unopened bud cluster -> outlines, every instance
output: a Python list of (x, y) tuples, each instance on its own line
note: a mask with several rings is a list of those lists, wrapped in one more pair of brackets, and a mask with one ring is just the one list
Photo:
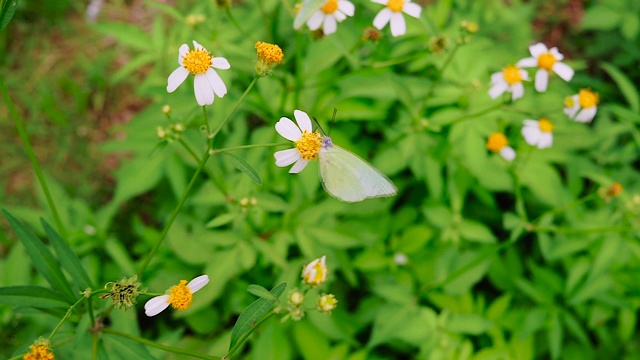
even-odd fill
[(158, 126), (156, 132), (157, 137), (161, 140), (165, 140), (170, 142), (175, 140), (179, 140), (182, 134), (185, 130), (184, 124), (180, 123), (171, 124), (166, 127)]
[[(305, 314), (305, 310), (303, 306), (307, 297), (307, 292), (313, 288), (320, 286), (326, 282), (328, 270), (326, 264), (326, 257), (324, 256), (314, 260), (304, 267), (302, 273), (302, 282), (307, 288), (303, 291), (295, 289), (288, 295), (288, 308), (289, 314), (285, 319), (289, 317), (295, 321), (301, 320)], [(324, 313), (329, 313), (336, 308), (338, 301), (334, 295), (322, 293), (317, 298), (315, 302), (317, 310)]]

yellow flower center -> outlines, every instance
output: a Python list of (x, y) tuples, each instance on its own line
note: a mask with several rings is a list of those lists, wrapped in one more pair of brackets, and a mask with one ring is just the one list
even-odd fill
[(322, 141), (320, 134), (316, 132), (310, 133), (306, 131), (303, 131), (301, 139), (295, 142), (295, 146), (301, 156), (303, 160), (311, 160), (316, 159), (319, 151), (321, 147)]
[(404, 0), (389, 0), (387, 4), (387, 7), (394, 12), (401, 12), (403, 8), (404, 4)]
[(167, 300), (171, 305), (174, 308), (178, 310), (183, 310), (188, 309), (192, 301), (193, 297), (192, 293), (188, 287), (186, 280), (181, 280), (178, 285), (173, 286), (170, 290), (169, 299)]
[(551, 133), (553, 130), (553, 125), (549, 120), (545, 118), (541, 118), (539, 121), (539, 129), (543, 132), (547, 133)]
[(254, 45), (257, 50), (257, 54), (259, 59), (269, 64), (280, 63), (283, 59), (283, 54), (282, 50), (278, 45), (262, 42), (258, 42)]
[(520, 69), (515, 66), (511, 65), (507, 65), (503, 70), (502, 72), (505, 80), (509, 85), (513, 85), (521, 82), (522, 80), (522, 75), (521, 77)]
[(607, 188), (606, 195), (611, 196), (619, 196), (623, 189), (622, 185), (620, 183), (616, 182), (614, 182), (608, 190)]
[(45, 345), (30, 345), (31, 351), (22, 358), (25, 360), (54, 360), (54, 354), (50, 352), (49, 346)]
[(553, 66), (557, 60), (556, 59), (550, 52), (545, 52), (547, 53), (544, 53), (538, 57), (538, 67), (546, 70), (551, 71)]
[(506, 137), (503, 133), (497, 132), (495, 133), (494, 133), (488, 138), (486, 146), (487, 149), (494, 152), (498, 152), (503, 148), (508, 145), (508, 141)]
[(324, 295), (319, 298), (318, 303), (318, 307), (321, 311), (325, 312), (329, 312), (336, 308), (338, 302), (334, 295), (332, 294), (328, 294), (330, 295)]
[(597, 93), (593, 92), (588, 89), (581, 89), (578, 95), (578, 99), (579, 103), (582, 108), (588, 108), (596, 106), (599, 102), (599, 97)]
[(188, 51), (183, 58), (183, 64), (184, 68), (188, 70), (193, 75), (201, 74), (205, 73), (212, 64), (213, 56), (207, 51), (203, 49), (194, 49)]
[(570, 108), (574, 107), (575, 103), (575, 102), (572, 96), (568, 96), (564, 98), (564, 106), (568, 108)]
[(336, 0), (327, 0), (323, 6), (322, 5), (321, 10), (326, 14), (332, 14), (337, 10), (338, 6), (338, 1)]

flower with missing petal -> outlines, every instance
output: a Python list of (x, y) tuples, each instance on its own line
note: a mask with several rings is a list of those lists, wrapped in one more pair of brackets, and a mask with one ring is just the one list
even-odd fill
[(572, 119), (578, 122), (591, 122), (595, 116), (597, 111), (597, 106), (599, 102), (599, 95), (595, 92), (593, 92), (589, 89), (581, 89), (578, 94), (565, 98), (564, 102), (565, 106), (564, 112)]
[(326, 256), (322, 256), (321, 258), (314, 260), (304, 267), (302, 274), (303, 281), (309, 285), (314, 286), (320, 285), (326, 281), (327, 275)]
[(211, 105), (214, 101), (214, 94), (219, 97), (223, 97), (227, 93), (227, 89), (222, 79), (217, 73), (215, 69), (220, 69), (225, 70), (231, 68), (229, 63), (224, 57), (215, 57), (197, 42), (193, 40), (194, 49), (189, 49), (188, 44), (180, 45), (178, 61), (180, 66), (170, 74), (168, 80), (167, 91), (170, 93), (176, 90), (178, 86), (182, 84), (189, 74), (194, 75), (194, 89), (196, 100), (200, 106)]
[(492, 73), (491, 80), (491, 87), (489, 91), (490, 97), (495, 99), (506, 91), (507, 91), (512, 93), (512, 101), (516, 100), (524, 95), (524, 87), (522, 81), (525, 80), (529, 80), (527, 72), (516, 66), (508, 65), (500, 72)]
[(486, 146), (488, 150), (498, 153), (506, 160), (511, 161), (515, 158), (516, 154), (513, 148), (508, 145), (508, 141), (506, 137), (503, 133), (499, 132), (495, 132), (488, 138)]
[(542, 92), (546, 91), (550, 72), (555, 72), (559, 77), (566, 81), (570, 81), (574, 74), (574, 70), (567, 65), (561, 62), (564, 57), (558, 50), (556, 47), (549, 49), (542, 43), (538, 43), (529, 47), (530, 52), (532, 57), (526, 58), (519, 61), (515, 66), (522, 67), (538, 67), (535, 77), (535, 87), (537, 91)]
[(391, 33), (394, 37), (406, 34), (406, 23), (402, 13), (404, 13), (415, 18), (419, 18), (422, 8), (417, 4), (410, 1), (412, 0), (371, 0), (372, 2), (387, 6), (379, 12), (373, 20), (373, 24), (378, 30), (382, 30), (390, 22)]
[(522, 134), (529, 145), (535, 146), (541, 149), (551, 147), (553, 142), (553, 125), (547, 118), (542, 118), (537, 121), (535, 120), (524, 120), (524, 125), (522, 129)]
[(275, 126), (276, 130), (280, 135), (289, 140), (294, 142), (295, 148), (279, 151), (274, 154), (277, 166), (284, 167), (295, 163), (293, 167), (289, 170), (289, 173), (297, 173), (303, 170), (310, 160), (317, 159), (322, 143), (322, 136), (317, 132), (313, 132), (311, 120), (305, 112), (299, 110), (295, 110), (294, 115), (297, 125), (293, 121), (286, 117), (282, 117)]
[(192, 279), (188, 284), (186, 280), (182, 280), (176, 285), (172, 287), (168, 290), (168, 294), (154, 297), (149, 300), (145, 303), (145, 314), (150, 317), (158, 314), (164, 310), (170, 305), (175, 309), (180, 310), (185, 310), (189, 308), (193, 298), (193, 294), (206, 285), (209, 281), (208, 275), (202, 275)]
[(324, 35), (329, 35), (336, 32), (337, 28), (337, 23), (341, 22), (349, 16), (353, 16), (355, 11), (355, 6), (350, 1), (344, 0), (326, 0), (319, 10), (313, 13), (306, 23), (310, 30), (314, 31), (322, 27)]

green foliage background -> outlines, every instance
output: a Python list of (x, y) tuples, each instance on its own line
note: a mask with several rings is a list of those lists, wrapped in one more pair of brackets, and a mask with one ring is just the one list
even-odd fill
[[(81, 5), (61, 1), (57, 6), (20, 2), (13, 21), (1, 34), (1, 72), (33, 139), (67, 233), (65, 239), (90, 279), (78, 278), (72, 270), (46, 275), (47, 267), (33, 262), (35, 250), (7, 227), (0, 235), (0, 286), (39, 285), (67, 294), (64, 301), (43, 291), (20, 303), (0, 291), (0, 358), (23, 354), (35, 338), (48, 334), (87, 283), (94, 288), (133, 275), (154, 244), (198, 164), (177, 142), (159, 142), (155, 128), (171, 124), (160, 110), (169, 103), (172, 119), (187, 124), (182, 139), (200, 154), (205, 143), (199, 127), (204, 119), (194, 100), (190, 79), (171, 95), (165, 90), (180, 45), (195, 39), (215, 55), (229, 59), (231, 70), (219, 71), (230, 92), (206, 109), (214, 126), (224, 120), (253, 78), (256, 40), (280, 44), (286, 59), (269, 77), (261, 78), (216, 141), (217, 148), (281, 141), (273, 126), (283, 116), (292, 118), (294, 109), (304, 110), (328, 128), (335, 143), (367, 159), (395, 182), (400, 191), (395, 197), (348, 204), (329, 197), (322, 189), (314, 163), (297, 176), (275, 166), (272, 147), (233, 151), (243, 162), (223, 154), (213, 155), (141, 282), (158, 293), (181, 280), (207, 273), (212, 281), (196, 295), (190, 309), (147, 318), (141, 310), (145, 297), (134, 310), (109, 312), (105, 326), (161, 343), (220, 356), (226, 353), (235, 319), (256, 298), (245, 290), (251, 283), (270, 288), (284, 282), (295, 288), (303, 264), (326, 254), (330, 275), (321, 291), (334, 292), (340, 303), (330, 316), (311, 312), (300, 322), (268, 320), (257, 329), (240, 357), (250, 359), (553, 359), (640, 358), (637, 318), (640, 301), (640, 273), (639, 110), (640, 8), (635, 0), (585, 2), (582, 18), (570, 10), (580, 2), (453, 0), (424, 3), (421, 19), (407, 18), (408, 34), (394, 39), (386, 28), (379, 43), (360, 39), (381, 6), (356, 0), (356, 15), (339, 24), (336, 35), (323, 37), (293, 29), (292, 4), (275, 0), (247, 1), (230, 8), (230, 15), (211, 2), (182, 1), (170, 5), (144, 1), (144, 21), (130, 21), (126, 3), (110, 4), (95, 24), (77, 24)], [(527, 83), (524, 99), (504, 106), (487, 95), (490, 74), (529, 55), (527, 46), (543, 40), (554, 42), (577, 73), (569, 84), (552, 77), (548, 92), (538, 93)], [(6, 179), (1, 205), (45, 240), (57, 257), (43, 262), (69, 263), (39, 219), (54, 223), (37, 182), (24, 193), (11, 191)], [(53, 339), (57, 359), (90, 358), (92, 343), (87, 313), (77, 310)], [(77, 49), (73, 35), (101, 43), (99, 53), (85, 53), (44, 68), (39, 49), (60, 45), (40, 38), (52, 29), (72, 38), (60, 42)], [(96, 357), (103, 359), (182, 358), (105, 332)], [(30, 168), (5, 108), (0, 106), (3, 179)], [(601, 104), (593, 124), (574, 123), (562, 113), (562, 99), (587, 86), (600, 94)], [(528, 146), (519, 134), (523, 119), (547, 116), (555, 123), (553, 148), (540, 150)], [(495, 131), (504, 131), (519, 155), (513, 166), (485, 150), (486, 138)], [(109, 136), (81, 136), (131, 98), (142, 99), (126, 110), (133, 114), (130, 121), (108, 123)], [(476, 21), (481, 29), (464, 44), (457, 44), (460, 20)], [(619, 198), (605, 194), (615, 181), (624, 187)], [(262, 180), (260, 186), (240, 168), (250, 166)], [(201, 14), (206, 21), (191, 27), (186, 19)], [(118, 158), (118, 166), (104, 168), (106, 155)], [(434, 41), (446, 38), (444, 50), (435, 52)], [(407, 255), (406, 265), (393, 260), (397, 254)], [(242, 205), (244, 199), (257, 199), (256, 205)], [(329, 124), (334, 107), (339, 109), (334, 123)], [(97, 310), (108, 304), (95, 300)]]

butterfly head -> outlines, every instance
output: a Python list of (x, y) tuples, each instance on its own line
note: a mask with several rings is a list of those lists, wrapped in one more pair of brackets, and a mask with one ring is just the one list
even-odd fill
[(325, 136), (322, 137), (322, 143), (321, 148), (324, 149), (329, 149), (333, 147), (334, 147), (333, 143), (330, 137), (325, 135)]

